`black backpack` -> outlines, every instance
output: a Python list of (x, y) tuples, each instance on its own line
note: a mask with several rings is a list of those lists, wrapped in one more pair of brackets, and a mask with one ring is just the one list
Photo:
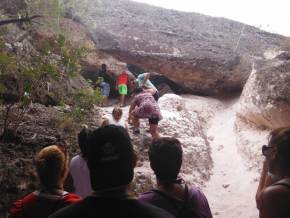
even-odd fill
[[(172, 197), (161, 191), (156, 189), (153, 189), (153, 191), (161, 196), (169, 202), (175, 210), (176, 212), (177, 213), (173, 214), (176, 218), (198, 218), (200, 217), (197, 213), (192, 207), (189, 202), (189, 194), (187, 185), (185, 185), (184, 196), (185, 201), (181, 201), (173, 197)], [(163, 209), (165, 209), (164, 207)]]

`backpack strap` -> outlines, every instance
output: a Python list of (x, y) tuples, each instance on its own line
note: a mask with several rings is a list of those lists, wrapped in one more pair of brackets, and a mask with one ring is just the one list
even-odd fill
[(185, 206), (188, 202), (188, 195), (189, 193), (187, 185), (185, 183), (184, 196), (184, 200), (180, 200), (169, 195), (164, 192), (157, 189), (152, 189), (152, 191), (158, 194), (170, 202), (170, 203), (175, 205), (176, 208), (176, 203), (178, 202), (182, 203), (182, 205), (181, 209), (185, 207)]
[(290, 179), (288, 178), (286, 179), (284, 179), (277, 182), (273, 184), (273, 186), (280, 185), (286, 187), (290, 189)]
[(188, 204), (189, 199), (188, 195), (189, 197), (189, 192), (188, 187), (185, 183), (184, 195), (184, 199), (183, 208)]

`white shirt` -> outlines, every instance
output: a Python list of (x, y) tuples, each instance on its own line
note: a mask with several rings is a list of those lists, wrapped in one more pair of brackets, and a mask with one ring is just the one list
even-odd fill
[(92, 189), (90, 179), (89, 169), (88, 169), (86, 160), (80, 155), (76, 155), (78, 156), (73, 157), (70, 163), (70, 173), (73, 179), (73, 184), (75, 189), (75, 193), (79, 196), (83, 198), (84, 198), (91, 194), (93, 190)]
[(121, 126), (125, 128), (127, 128), (127, 124), (126, 123), (122, 118), (118, 120), (118, 121), (113, 118), (108, 118), (109, 125), (110, 124), (112, 124), (117, 126)]

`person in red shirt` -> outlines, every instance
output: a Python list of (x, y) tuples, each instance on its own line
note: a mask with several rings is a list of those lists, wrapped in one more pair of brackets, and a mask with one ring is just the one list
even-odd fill
[(116, 87), (116, 91), (117, 89), (120, 95), (120, 106), (123, 107), (125, 106), (125, 100), (126, 96), (128, 93), (128, 74), (125, 69), (124, 71), (121, 72), (118, 77)]
[(10, 218), (46, 218), (53, 213), (59, 209), (76, 202), (80, 201), (80, 199), (77, 195), (66, 192), (63, 188), (63, 185), (68, 173), (68, 155), (64, 146), (51, 145), (44, 148), (37, 154), (35, 158), (36, 170), (40, 184), (40, 189), (31, 193), (27, 195), (23, 198), (14, 202), (10, 210)]

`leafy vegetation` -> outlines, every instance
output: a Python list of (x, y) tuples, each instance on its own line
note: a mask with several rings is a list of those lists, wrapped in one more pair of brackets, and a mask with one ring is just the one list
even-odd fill
[(85, 47), (73, 47), (63, 34), (58, 35), (40, 40), (36, 45), (36, 50), (31, 49), (32, 53), (29, 55), (20, 55), (12, 49), (8, 49), (3, 40), (0, 40), (0, 98), (5, 106), (5, 111), (2, 118), (4, 126), (2, 135), (2, 139), (11, 137), (11, 129), (18, 129), (11, 125), (12, 121), (10, 116), (17, 117), (21, 117), (28, 109), (31, 102), (38, 101), (39, 95), (45, 95), (57, 100), (57, 104), (62, 105), (71, 104), (71, 112), (65, 113), (61, 120), (59, 127), (64, 126), (68, 126), (68, 123), (79, 123), (83, 121), (88, 112), (95, 104), (101, 100), (101, 95), (99, 90), (86, 89), (77, 91), (70, 96), (66, 96), (59, 90), (51, 90), (48, 84), (53, 83), (61, 83), (69, 78), (77, 75), (80, 70), (79, 60), (86, 54), (87, 50)]
[(62, 131), (70, 132), (74, 132), (75, 129), (77, 129), (76, 126), (80, 126), (80, 124), (84, 122), (89, 113), (96, 103), (101, 101), (102, 99), (101, 91), (99, 89), (95, 90), (89, 88), (87, 89), (82, 89), (72, 94), (71, 99), (73, 103), (67, 112), (65, 112), (60, 116), (56, 118), (56, 124), (57, 128), (64, 130)]

